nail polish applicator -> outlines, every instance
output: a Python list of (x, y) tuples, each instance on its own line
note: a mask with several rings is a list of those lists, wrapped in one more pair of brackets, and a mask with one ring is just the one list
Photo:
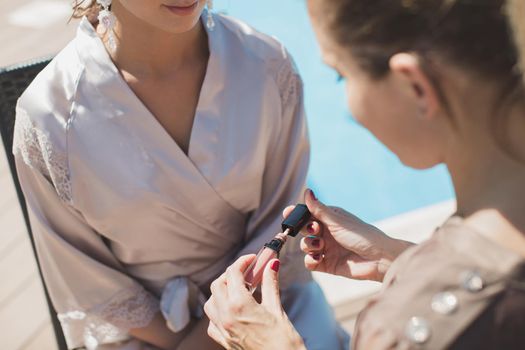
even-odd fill
[(252, 294), (261, 282), (264, 270), (269, 261), (279, 257), (279, 253), (286, 242), (288, 237), (295, 237), (309, 220), (311, 215), (306, 205), (299, 203), (282, 223), (282, 233), (278, 233), (270, 242), (266, 243), (258, 253), (255, 259), (246, 270), (244, 275), (246, 286)]

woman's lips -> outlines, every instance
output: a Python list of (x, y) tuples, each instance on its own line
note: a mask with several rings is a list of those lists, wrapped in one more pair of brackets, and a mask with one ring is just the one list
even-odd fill
[(171, 12), (175, 14), (180, 16), (184, 16), (192, 14), (195, 9), (197, 8), (199, 1), (195, 1), (193, 4), (186, 6), (162, 5), (165, 7)]

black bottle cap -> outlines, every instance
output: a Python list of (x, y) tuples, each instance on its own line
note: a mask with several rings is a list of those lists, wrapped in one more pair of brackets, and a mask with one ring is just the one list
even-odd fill
[(286, 219), (282, 223), (282, 228), (283, 232), (289, 230), (288, 236), (295, 237), (309, 220), (311, 216), (311, 214), (308, 209), (306, 205), (302, 204), (298, 204)]
[(272, 239), (272, 240), (264, 245), (264, 246), (273, 250), (278, 253), (279, 253), (281, 249), (284, 244), (284, 241), (279, 239)]

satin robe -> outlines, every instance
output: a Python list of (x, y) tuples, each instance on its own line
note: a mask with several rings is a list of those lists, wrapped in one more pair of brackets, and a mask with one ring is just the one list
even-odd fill
[[(69, 347), (97, 348), (101, 344), (129, 346), (127, 329), (145, 327), (159, 310), (159, 299), (166, 284), (176, 278), (183, 278), (198, 290), (203, 289), (239, 255), (255, 252), (278, 232), (283, 208), (298, 201), (302, 192), (308, 165), (309, 151), (302, 97), (302, 84), (286, 51), (280, 43), (231, 18), (215, 14), (216, 28), (208, 34), (210, 56), (195, 116), (188, 153), (184, 153), (124, 81), (89, 21), (84, 18), (80, 23), (76, 37), (40, 74), (20, 98), (17, 107), (14, 149), (20, 181), (26, 197), (45, 281), (62, 324)], [(298, 284), (316, 289), (303, 267), (297, 239), (282, 253), (282, 288), (296, 286), (290, 300), (302, 294), (308, 299), (308, 288), (297, 288)], [(321, 310), (327, 309), (322, 292), (318, 304)], [(337, 327), (328, 313), (330, 332)], [(297, 311), (295, 318), (305, 318)]]

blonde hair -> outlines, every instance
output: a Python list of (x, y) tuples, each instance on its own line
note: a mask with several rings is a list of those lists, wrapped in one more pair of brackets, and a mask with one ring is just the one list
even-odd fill
[(100, 9), (100, 5), (97, 4), (96, 0), (73, 0), (73, 12), (71, 17), (76, 19), (81, 18), (85, 16), (93, 23), (97, 21), (98, 13)]

